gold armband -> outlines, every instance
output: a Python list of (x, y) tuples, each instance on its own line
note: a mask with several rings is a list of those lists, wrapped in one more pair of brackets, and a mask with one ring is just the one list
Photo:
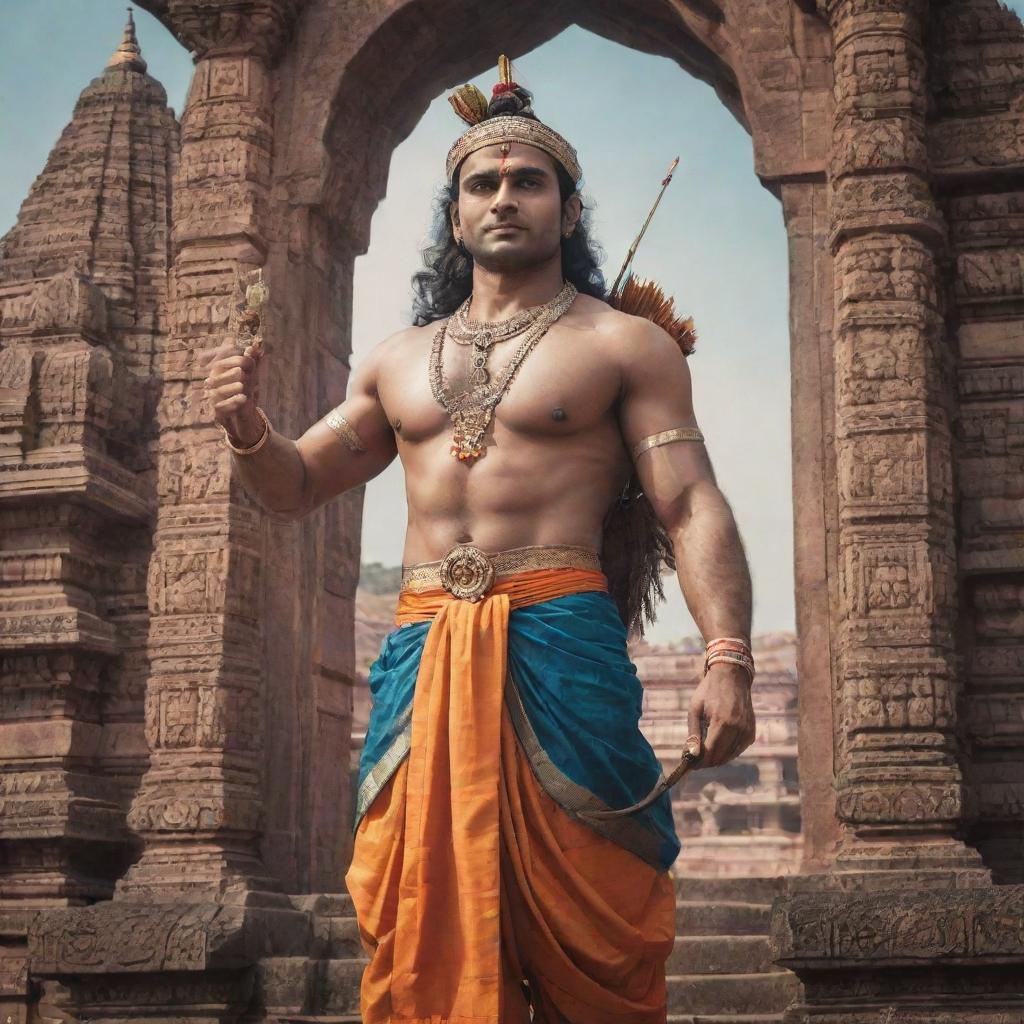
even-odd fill
[(704, 436), (699, 428), (691, 427), (677, 427), (647, 436), (631, 448), (631, 455), (634, 460), (641, 454), (651, 448), (679, 440), (704, 442)]
[(362, 443), (356, 431), (340, 412), (335, 407), (325, 418), (326, 423), (349, 449), (356, 453), (363, 453), (367, 450)]

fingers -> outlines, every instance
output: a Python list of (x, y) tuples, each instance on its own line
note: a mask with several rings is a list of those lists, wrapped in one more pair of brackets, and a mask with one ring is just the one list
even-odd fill
[(718, 722), (713, 721), (709, 727), (701, 767), (713, 767), (721, 765), (726, 759), (725, 755), (731, 747), (734, 741), (734, 736), (730, 727), (724, 726)]
[(256, 367), (256, 362), (249, 356), (235, 356), (223, 361), (218, 362), (206, 379), (204, 385), (208, 390), (234, 381), (245, 380), (253, 373)]
[(195, 353), (196, 359), (208, 373), (215, 366), (230, 365), (233, 360), (247, 359), (255, 365), (263, 353), (263, 347), (261, 342), (247, 343), (240, 355), (238, 342), (227, 341), (214, 349), (201, 350)]
[(239, 355), (238, 342), (226, 341), (214, 349), (209, 349), (201, 350), (195, 353), (196, 360), (202, 363), (204, 368), (208, 368), (214, 363), (226, 358)]
[(229, 368), (238, 367), (251, 371), (256, 367), (258, 361), (258, 357), (251, 355), (248, 346), (242, 354), (232, 354), (219, 359), (210, 364), (210, 370), (216, 372)]
[(725, 759), (724, 764), (738, 757), (742, 754), (752, 745), (754, 738), (752, 733), (745, 729), (741, 730)]
[(235, 353), (216, 359), (209, 364), (207, 376), (202, 386), (206, 390), (218, 390), (227, 385), (239, 381), (247, 383), (253, 381), (259, 358), (259, 354), (252, 354), (252, 346), (247, 346), (242, 355)]
[(214, 350), (207, 366), (208, 374), (201, 386), (211, 396), (215, 421), (227, 427), (235, 426), (254, 415), (250, 409), (258, 400), (258, 382), (255, 374), (262, 349), (249, 343), (239, 355), (237, 346), (226, 343)]
[(727, 763), (739, 756), (746, 747), (745, 736), (741, 733), (734, 741), (731, 745), (722, 763)]
[(753, 736), (744, 725), (726, 724), (713, 722), (708, 732), (705, 754), (701, 767), (712, 767), (725, 764), (741, 754), (753, 741)]
[(232, 396), (216, 403), (214, 407), (216, 411), (223, 414), (230, 413), (236, 413), (242, 409), (247, 403), (249, 399), (244, 393)]
[(244, 382), (227, 383), (215, 389), (215, 404), (218, 404), (224, 400), (240, 394), (247, 394), (246, 386)]
[[(701, 722), (703, 714), (703, 701), (695, 697), (690, 702), (688, 713), (688, 736), (692, 736), (701, 737)], [(703, 755), (705, 751), (702, 739), (700, 746), (700, 753)]]

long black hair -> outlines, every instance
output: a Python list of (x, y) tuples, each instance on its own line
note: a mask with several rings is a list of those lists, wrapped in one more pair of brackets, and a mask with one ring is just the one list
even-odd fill
[[(455, 170), (452, 186), (442, 186), (435, 200), (434, 221), (430, 243), (423, 253), (424, 268), (413, 276), (413, 325), (422, 326), (448, 316), (470, 295), (472, 288), (473, 259), (465, 248), (456, 242), (449, 213), (450, 205), (458, 201), (461, 166)], [(582, 214), (571, 236), (561, 240), (562, 277), (576, 287), (579, 292), (603, 300), (607, 299), (607, 287), (600, 267), (604, 254), (590, 236), (590, 210), (584, 203)], [(511, 114), (537, 120), (530, 107), (531, 95), (525, 88), (518, 87), (494, 97), (488, 105), (486, 119)], [(580, 193), (568, 172), (555, 160), (561, 203)]]

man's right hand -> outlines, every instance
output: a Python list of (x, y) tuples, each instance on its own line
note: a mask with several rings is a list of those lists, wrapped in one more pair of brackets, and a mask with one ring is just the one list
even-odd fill
[(256, 410), (258, 391), (256, 372), (261, 352), (248, 344), (240, 356), (234, 343), (226, 343), (214, 351), (206, 365), (207, 376), (203, 386), (212, 396), (215, 421), (226, 429), (237, 447), (246, 447), (255, 444), (263, 434), (263, 422)]

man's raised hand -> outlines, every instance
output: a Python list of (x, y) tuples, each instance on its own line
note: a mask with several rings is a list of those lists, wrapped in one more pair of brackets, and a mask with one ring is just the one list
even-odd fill
[(240, 355), (235, 344), (229, 342), (222, 345), (211, 353), (205, 367), (207, 374), (203, 387), (211, 395), (215, 421), (226, 429), (237, 446), (250, 446), (258, 441), (264, 430), (263, 422), (256, 410), (258, 391), (256, 372), (260, 359), (261, 349), (249, 344)]

